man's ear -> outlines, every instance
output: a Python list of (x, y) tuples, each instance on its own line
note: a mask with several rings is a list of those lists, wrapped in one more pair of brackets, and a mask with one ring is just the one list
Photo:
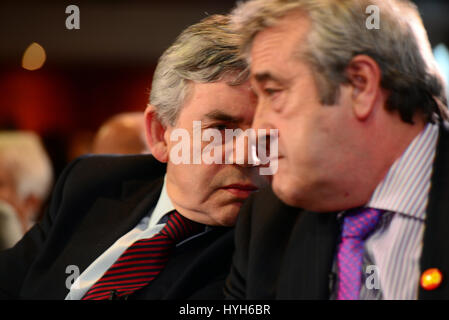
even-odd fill
[(381, 71), (376, 61), (367, 55), (356, 55), (350, 62), (346, 68), (346, 75), (348, 80), (349, 80), (352, 92), (350, 98), (352, 102), (353, 111), (356, 118), (362, 121), (366, 120), (372, 113), (383, 93), (380, 86), (381, 78)]
[(147, 142), (151, 151), (152, 155), (158, 160), (165, 163), (168, 162), (168, 148), (166, 140), (164, 139), (166, 128), (161, 122), (157, 116), (155, 109), (155, 107), (149, 104), (146, 109), (144, 114), (145, 118), (145, 127)]

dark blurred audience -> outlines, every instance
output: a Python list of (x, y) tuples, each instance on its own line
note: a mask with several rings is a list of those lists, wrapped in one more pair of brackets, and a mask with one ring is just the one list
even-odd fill
[(97, 154), (132, 154), (151, 153), (146, 143), (144, 121), (144, 114), (139, 112), (130, 112), (118, 114), (108, 119), (99, 129), (94, 139), (92, 147), (92, 153)]
[[(51, 162), (44, 148), (39, 136), (31, 132), (19, 131), (0, 131), (0, 192), (2, 228), (0, 237), (9, 239), (5, 242), (12, 246), (16, 241), (22, 237), (25, 232), (33, 226), (39, 215), (42, 206), (49, 194), (53, 179), (53, 171)], [(16, 228), (17, 222), (18, 222), (21, 228)], [(11, 226), (6, 228), (5, 224)]]

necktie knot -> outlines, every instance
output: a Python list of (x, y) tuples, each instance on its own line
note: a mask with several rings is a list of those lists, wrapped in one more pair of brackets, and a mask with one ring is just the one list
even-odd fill
[(344, 217), (342, 235), (343, 238), (356, 238), (362, 240), (364, 239), (374, 230), (378, 223), (384, 210), (363, 207), (359, 207), (348, 211)]
[(198, 233), (204, 229), (204, 225), (200, 224), (189, 219), (183, 216), (176, 211), (172, 211), (169, 215), (166, 225), (163, 228), (160, 233), (165, 235), (169, 237), (169, 238), (176, 243), (178, 243)]

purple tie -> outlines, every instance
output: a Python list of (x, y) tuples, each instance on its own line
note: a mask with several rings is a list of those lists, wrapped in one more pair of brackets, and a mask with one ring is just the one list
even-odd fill
[(364, 241), (375, 228), (379, 221), (381, 216), (384, 211), (377, 209), (360, 207), (347, 211), (344, 217), (341, 240), (339, 245), (337, 254), (338, 276), (338, 285), (337, 300), (358, 300), (361, 287), (362, 275), (362, 269), (364, 245)]

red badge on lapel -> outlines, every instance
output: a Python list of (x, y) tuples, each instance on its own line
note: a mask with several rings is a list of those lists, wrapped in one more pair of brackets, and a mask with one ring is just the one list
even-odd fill
[(437, 288), (441, 285), (443, 278), (442, 274), (439, 269), (435, 268), (431, 268), (429, 269), (428, 269), (422, 273), (420, 282), (421, 286), (424, 290), (433, 290)]

